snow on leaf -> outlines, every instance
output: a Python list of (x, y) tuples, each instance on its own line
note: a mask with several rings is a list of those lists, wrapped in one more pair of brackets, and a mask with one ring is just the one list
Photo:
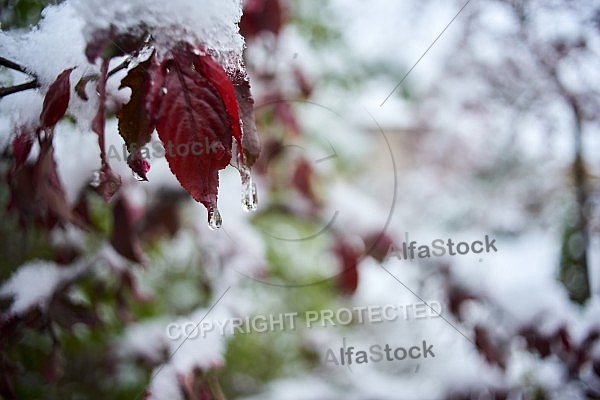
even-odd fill
[[(126, 87), (131, 88), (131, 96), (129, 102), (123, 106), (117, 114), (119, 121), (118, 125), (120, 134), (123, 138), (128, 149), (136, 148), (140, 148), (150, 141), (152, 133), (154, 129), (154, 125), (146, 112), (146, 100), (150, 87), (151, 76), (149, 71), (153, 64), (150, 58), (129, 71), (127, 75), (121, 81), (120, 89)], [(140, 159), (138, 152), (133, 152), (128, 158), (128, 163), (131, 169), (144, 180), (147, 180), (146, 173), (149, 169), (149, 164), (144, 160)]]
[[(240, 131), (239, 118), (233, 123), (232, 108), (235, 103), (235, 115), (237, 115), (237, 107), (232, 85), (223, 71), (209, 56), (196, 54), (187, 44), (175, 46), (172, 52), (172, 58), (164, 59), (161, 65), (165, 73), (163, 87), (159, 92), (163, 95), (158, 111), (157, 131), (167, 151), (166, 156), (170, 168), (183, 187), (197, 201), (201, 203), (211, 212), (216, 209), (219, 182), (218, 171), (225, 168), (231, 160), (232, 137), (236, 131)], [(231, 88), (231, 94), (226, 93)], [(230, 83), (227, 87), (225, 80)]]
[(42, 111), (40, 115), (40, 120), (42, 128), (54, 126), (65, 115), (70, 99), (70, 86), (69, 77), (74, 68), (70, 68), (63, 71), (50, 86), (44, 99)]
[(13, 302), (8, 313), (10, 315), (18, 315), (26, 312), (32, 308), (38, 306), (45, 310), (55, 292), (64, 284), (70, 281), (83, 271), (84, 265), (80, 263), (72, 265), (68, 267), (60, 266), (50, 261), (33, 260), (19, 267), (15, 273), (0, 288), (0, 297), (12, 297)]

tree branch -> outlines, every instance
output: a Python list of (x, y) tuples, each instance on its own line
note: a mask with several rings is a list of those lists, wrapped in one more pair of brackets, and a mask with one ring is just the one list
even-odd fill
[[(7, 87), (0, 87), (0, 99), (8, 95), (31, 89), (39, 88), (40, 85), (36, 77), (32, 74), (26, 71), (23, 67), (16, 63), (0, 56), (0, 65), (20, 72), (28, 74), (34, 77), (34, 80), (21, 84), (13, 86)], [(132, 59), (126, 59), (121, 63), (108, 72), (107, 77), (109, 77), (122, 70), (128, 67), (128, 66)]]
[(12, 69), (25, 74), (32, 75), (30, 72), (26, 71), (26, 69), (17, 63), (0, 56), (0, 66), (3, 66), (7, 68)]
[(27, 90), (37, 88), (40, 86), (36, 78), (35, 80), (31, 81), (21, 84), (13, 86), (7, 87), (0, 87), (0, 99), (8, 95)]

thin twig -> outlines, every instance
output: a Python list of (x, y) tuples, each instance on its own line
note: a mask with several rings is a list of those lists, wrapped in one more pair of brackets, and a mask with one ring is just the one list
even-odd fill
[(121, 70), (127, 68), (131, 61), (131, 58), (128, 58), (108, 72), (107, 76), (108, 78), (110, 77)]
[[(39, 88), (40, 85), (37, 79), (21, 84), (8, 87), (0, 87), (0, 99), (8, 95), (31, 89)], [(32, 73), (26, 72), (24, 68), (18, 64), (2, 57), (0, 57), (0, 65), (21, 72), (34, 76)], [(132, 59), (126, 59), (121, 63), (108, 72), (107, 77), (109, 77), (122, 70), (128, 67), (128, 66)]]
[(27, 74), (32, 75), (34, 75), (29, 72), (23, 67), (19, 64), (13, 61), (12, 61), (0, 56), (0, 66), (2, 66)]
[(0, 98), (3, 98), (5, 96), (23, 91), (40, 87), (39, 83), (36, 78), (35, 80), (31, 81), (21, 84), (13, 86), (7, 87), (0, 87)]

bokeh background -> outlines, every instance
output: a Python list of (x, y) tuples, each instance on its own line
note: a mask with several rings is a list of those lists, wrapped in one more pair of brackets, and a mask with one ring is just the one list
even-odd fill
[[(155, 399), (600, 399), (599, 213), (598, 208), (600, 77), (600, 3), (591, 1), (322, 1), (246, 0), (239, 29), (247, 44), (243, 55), (251, 82), (262, 152), (252, 171), (259, 199), (257, 212), (245, 213), (240, 205), (241, 180), (232, 167), (222, 172), (219, 199), (223, 228), (210, 231), (205, 209), (192, 201), (170, 174), (165, 159), (153, 159), (148, 183), (134, 180), (125, 162), (113, 161), (113, 168), (125, 178), (121, 194), (106, 205), (89, 185), (95, 166), (94, 136), (71, 121), (60, 122), (56, 138), (56, 164), (69, 201), (86, 219), (91, 229), (40, 225), (32, 218), (3, 210), (11, 197), (7, 180), (0, 185), (3, 213), (0, 229), (0, 395), (10, 399), (133, 399), (137, 396)], [(330, 326), (304, 324), (303, 316), (309, 311), (416, 302), (439, 301), (442, 317)], [(168, 339), (166, 329), (169, 323), (295, 313), (300, 315), (295, 329), (220, 335), (215, 330), (206, 337)], [(340, 366), (325, 362), (326, 350), (349, 346), (365, 350), (375, 344), (409, 348), (425, 340), (434, 347), (435, 358)], [(401, 260), (386, 256), (390, 246), (410, 239), (429, 246), (434, 239), (471, 242), (487, 236), (496, 240), (497, 252)], [(46, 1), (12, 0), (3, 1), (0, 16), (3, 32), (27, 31), (40, 20)], [(3, 176), (10, 166), (11, 107), (8, 96), (0, 101)], [(107, 122), (108, 143), (121, 148), (114, 117)], [(13, 84), (14, 74), (0, 70), (1, 87)]]

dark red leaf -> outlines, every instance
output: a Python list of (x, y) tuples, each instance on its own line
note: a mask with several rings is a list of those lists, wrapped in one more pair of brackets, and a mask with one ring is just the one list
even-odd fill
[(68, 203), (61, 183), (57, 171), (56, 163), (53, 154), (53, 147), (50, 138), (42, 141), (39, 158), (34, 167), (34, 177), (33, 185), (40, 200), (38, 207), (47, 208), (46, 212), (48, 216), (53, 217), (62, 222), (70, 222), (84, 228), (83, 224), (78, 216), (73, 213)]
[(123, 256), (135, 262), (143, 262), (143, 253), (136, 233), (134, 227), (133, 215), (124, 197), (120, 196), (115, 203), (113, 210), (113, 230), (111, 239), (111, 243), (114, 249)]
[[(195, 69), (201, 71), (204, 76), (213, 87), (219, 92), (228, 114), (233, 135), (238, 145), (238, 151), (241, 157), (240, 161), (244, 164), (244, 154), (242, 146), (242, 136), (236, 91), (231, 81), (222, 67), (207, 54), (202, 56), (194, 54), (193, 60)], [(242, 94), (249, 95), (249, 83), (248, 81), (247, 92)]]
[(474, 329), (474, 342), (477, 347), (478, 352), (483, 356), (484, 356), (487, 362), (493, 365), (498, 365), (503, 371), (506, 367), (506, 362), (504, 354), (504, 347), (497, 343), (495, 343), (488, 329), (481, 325), (476, 325)]
[(243, 11), (243, 15), (240, 22), (240, 31), (246, 39), (251, 39), (255, 36), (264, 31), (271, 32), (277, 35), (281, 30), (284, 20), (284, 11), (282, 6), (280, 0), (250, 0), (245, 2)]
[(14, 139), (12, 144), (14, 157), (15, 157), (15, 165), (18, 169), (27, 159), (30, 153), (33, 143), (33, 133), (26, 129), (22, 129), (18, 135)]
[(243, 127), (242, 138), (242, 143), (244, 158), (244, 163), (247, 168), (251, 168), (259, 157), (261, 148), (259, 135), (256, 127), (254, 111), (254, 102), (250, 90), (250, 84), (248, 79), (244, 78), (234, 85), (235, 92)]
[(338, 239), (333, 248), (334, 253), (338, 258), (340, 260), (342, 272), (337, 277), (338, 287), (343, 294), (351, 295), (355, 292), (358, 286), (359, 277), (358, 275), (357, 266), (361, 258), (362, 253), (358, 247), (342, 239)]
[[(164, 60), (162, 66), (165, 72), (163, 87), (157, 95), (163, 94), (159, 107), (157, 126), (157, 131), (166, 148), (170, 146), (176, 151), (166, 151), (166, 157), (170, 168), (186, 191), (197, 201), (202, 203), (210, 212), (216, 208), (218, 189), (218, 171), (225, 168), (231, 160), (232, 137), (234, 133), (229, 105), (236, 98), (231, 84), (231, 95), (224, 99), (222, 93), (226, 85), (223, 79), (228, 80), (227, 76), (210, 57), (197, 55), (187, 45), (176, 47), (173, 51), (173, 58)], [(202, 145), (202, 154), (191, 154), (192, 145)], [(209, 71), (209, 77), (205, 76), (204, 71)], [(239, 131), (239, 118), (236, 126)], [(183, 151), (178, 151), (179, 145)], [(188, 153), (183, 153), (187, 147)]]
[(104, 164), (99, 172), (99, 184), (96, 188), (97, 193), (102, 197), (104, 201), (108, 203), (111, 199), (116, 193), (119, 189), (121, 185), (121, 179), (119, 175), (114, 174), (112, 170), (108, 165), (109, 164)]
[[(153, 66), (152, 59), (148, 60), (131, 69), (126, 76), (122, 79), (120, 89), (126, 87), (131, 88), (131, 96), (129, 102), (123, 106), (117, 114), (119, 121), (118, 125), (120, 134), (123, 138), (128, 149), (141, 148), (150, 141), (152, 133), (154, 129), (154, 124), (151, 120), (146, 111), (146, 102), (151, 86), (151, 77), (150, 72)], [(143, 179), (147, 180), (146, 174), (150, 167), (149, 163), (142, 159), (139, 152), (133, 151), (128, 158), (128, 164), (133, 171)]]
[(18, 210), (21, 223), (34, 222), (45, 225), (50, 230), (57, 222), (63, 224), (69, 222), (81, 227), (85, 227), (83, 221), (73, 212), (68, 203), (58, 175), (53, 155), (53, 148), (51, 139), (47, 138), (41, 142), (40, 153), (35, 164), (25, 164), (9, 175), (11, 198), (8, 208)]
[(70, 99), (70, 84), (69, 80), (71, 72), (75, 68), (71, 68), (63, 71), (50, 86), (44, 99), (42, 111), (40, 117), (41, 127), (44, 128), (53, 126), (65, 115)]
[(105, 146), (105, 112), (106, 90), (106, 83), (108, 72), (108, 67), (109, 61), (104, 59), (102, 63), (100, 75), (98, 80), (97, 89), (99, 96), (99, 106), (95, 117), (92, 122), (92, 130), (97, 133), (101, 157), (101, 169), (99, 172), (99, 182), (96, 189), (106, 203), (108, 202), (118, 190), (121, 184), (121, 180), (120, 176), (115, 175), (109, 165), (106, 159)]
[(391, 238), (387, 234), (383, 232), (378, 232), (370, 234), (364, 238), (367, 250), (367, 254), (371, 256), (379, 262), (383, 262), (393, 242)]
[(301, 192), (305, 197), (309, 199), (315, 203), (318, 203), (318, 200), (313, 189), (314, 171), (312, 167), (309, 162), (305, 158), (301, 158), (295, 167), (292, 178), (292, 182), (293, 186)]

